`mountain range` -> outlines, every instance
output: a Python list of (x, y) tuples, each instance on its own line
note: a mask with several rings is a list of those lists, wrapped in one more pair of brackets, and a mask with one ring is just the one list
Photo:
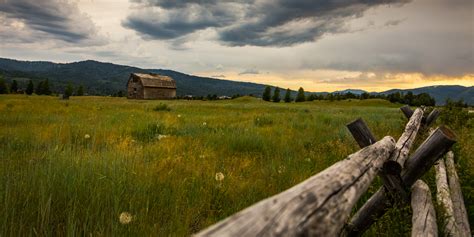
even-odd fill
[[(155, 73), (172, 77), (176, 82), (178, 88), (177, 93), (180, 96), (186, 95), (205, 96), (209, 94), (224, 95), (230, 96), (235, 94), (260, 96), (266, 86), (262, 84), (218, 79), (212, 78), (194, 76), (175, 71), (163, 69), (144, 69), (136, 67), (95, 61), (91, 60), (69, 63), (57, 63), (42, 61), (22, 61), (4, 58), (0, 58), (0, 73), (4, 75), (9, 82), (14, 79), (26, 87), (27, 80), (39, 81), (47, 78), (51, 82), (53, 91), (60, 91), (64, 89), (69, 82), (75, 85), (82, 85), (86, 88), (86, 92), (90, 94), (101, 95), (108, 95), (126, 90), (126, 84), (130, 74), (134, 72), (149, 73)], [(437, 104), (442, 104), (449, 98), (456, 100), (462, 99), (470, 105), (474, 105), (474, 87), (454, 86), (430, 86), (412, 89), (394, 89), (378, 93), (387, 94), (398, 92), (403, 93), (410, 91), (416, 94), (423, 93), (427, 93), (436, 99)], [(347, 90), (332, 92), (342, 94), (346, 93), (361, 94), (367, 91), (356, 89), (347, 89)]]

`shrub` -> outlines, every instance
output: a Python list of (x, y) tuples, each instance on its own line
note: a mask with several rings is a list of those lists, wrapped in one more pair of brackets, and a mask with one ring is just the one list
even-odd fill
[(456, 102), (448, 99), (445, 106), (443, 107), (440, 118), (443, 123), (451, 127), (458, 128), (465, 126), (467, 127), (470, 126), (470, 121), (469, 123), (470, 117), (468, 112), (469, 111), (464, 108), (465, 107), (465, 103), (461, 100), (460, 100)]
[(170, 111), (171, 109), (167, 104), (161, 103), (152, 109), (155, 111)]

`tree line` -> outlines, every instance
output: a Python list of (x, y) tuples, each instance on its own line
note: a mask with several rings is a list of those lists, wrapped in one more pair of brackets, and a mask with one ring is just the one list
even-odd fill
[[(288, 87), (282, 101), (288, 103), (294, 101), (299, 102), (319, 100), (323, 100), (336, 101), (350, 99), (358, 99), (362, 100), (369, 99), (374, 99), (374, 98), (387, 100), (393, 103), (407, 104), (411, 106), (419, 106), (423, 105), (428, 106), (434, 106), (436, 102), (434, 98), (427, 93), (414, 94), (411, 92), (403, 93), (397, 92), (389, 94), (379, 94), (369, 93), (365, 92), (361, 94), (355, 94), (350, 92), (346, 93), (313, 93), (307, 94), (301, 86), (297, 92), (297, 93), (295, 98), (292, 98), (291, 91)], [(262, 99), (266, 101), (281, 102), (280, 89), (281, 88), (275, 87), (272, 94), (272, 89), (270, 86), (266, 86), (262, 95)]]
[[(51, 89), (51, 82), (47, 79), (41, 80), (35, 85), (31, 79), (25, 87), (19, 84), (17, 80), (13, 80), (9, 85), (0, 74), (0, 94), (23, 94), (32, 95), (33, 93), (39, 95), (47, 95), (58, 94), (58, 92), (53, 92)], [(74, 89), (73, 85), (70, 82), (66, 87), (63, 92), (66, 97), (73, 96), (71, 95), (80, 96), (84, 96), (84, 87), (81, 85)]]

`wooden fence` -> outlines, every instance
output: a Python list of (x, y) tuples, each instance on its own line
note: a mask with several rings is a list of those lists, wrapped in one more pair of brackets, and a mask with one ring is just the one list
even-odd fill
[[(384, 215), (387, 210), (405, 204), (411, 204), (413, 210), (412, 227), (412, 236), (437, 236), (436, 214), (432, 203), (429, 188), (420, 178), (434, 165), (436, 166), (437, 186), (438, 192), (437, 199), (443, 208), (446, 222), (445, 234), (451, 236), (470, 236), (469, 224), (454, 163), (452, 152), (447, 153), (446, 166), (442, 158), (456, 141), (454, 133), (449, 129), (443, 126), (433, 130), (423, 143), (410, 155), (410, 150), (419, 132), (427, 130), (428, 126), (434, 122), (439, 115), (439, 111), (434, 109), (428, 116), (424, 116), (424, 108), (417, 108), (414, 112), (407, 105), (400, 109), (409, 120), (403, 133), (397, 141), (389, 135), (379, 140), (375, 137), (362, 119), (358, 119), (346, 125), (361, 149), (299, 184), (287, 190), (259, 202), (201, 231), (195, 236), (360, 236), (378, 219)], [(350, 216), (354, 206), (358, 200), (366, 191), (378, 174), (384, 184), (352, 217)]]

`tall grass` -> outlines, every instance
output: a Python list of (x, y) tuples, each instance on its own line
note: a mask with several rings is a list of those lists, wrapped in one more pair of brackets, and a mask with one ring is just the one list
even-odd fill
[[(72, 97), (67, 103), (53, 97), (10, 95), (0, 97), (0, 211), (4, 217), (0, 222), (0, 236), (19, 235), (133, 235), (186, 236), (212, 224), (260, 200), (289, 188), (358, 150), (357, 145), (346, 130), (345, 124), (359, 117), (364, 118), (378, 139), (388, 134), (398, 138), (406, 122), (396, 105), (379, 100), (334, 102), (320, 101), (292, 104), (265, 103), (251, 98), (245, 98), (229, 101), (141, 101), (101, 97)], [(132, 222), (123, 225), (118, 218), (123, 211), (132, 214)], [(470, 145), (458, 151), (462, 154), (469, 154), (474, 148)], [(382, 223), (369, 233), (374, 234), (388, 225)], [(156, 107), (173, 108), (166, 112), (155, 112)], [(224, 175), (224, 180), (215, 180), (219, 171)]]

